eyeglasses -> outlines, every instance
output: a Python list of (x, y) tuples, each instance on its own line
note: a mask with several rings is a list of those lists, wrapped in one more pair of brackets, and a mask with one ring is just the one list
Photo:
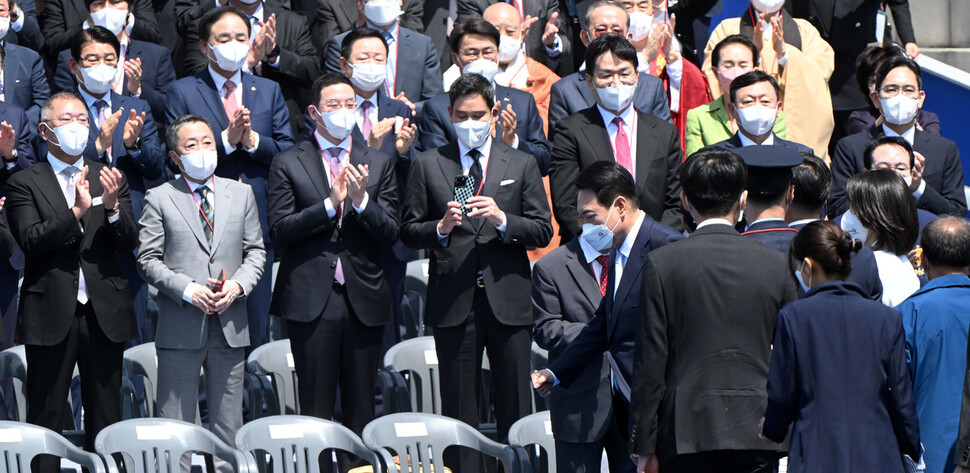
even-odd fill
[(332, 100), (322, 103), (323, 110), (328, 111), (333, 111), (337, 110), (341, 108), (346, 108), (351, 110), (355, 110), (357, 105), (356, 99), (350, 99), (342, 103), (337, 100)]
[(467, 48), (460, 51), (460, 55), (465, 59), (475, 60), (480, 58), (493, 59), (497, 54), (497, 49), (493, 47), (488, 47), (480, 50), (472, 48)]
[(102, 56), (95, 54), (89, 54), (81, 57), (79, 63), (84, 67), (91, 67), (102, 62), (110, 66), (116, 66), (118, 62), (118, 56), (112, 53)]
[(889, 85), (879, 89), (881, 96), (887, 98), (897, 96), (902, 92), (903, 96), (910, 98), (915, 98), (919, 95), (919, 91), (918, 87), (910, 85), (903, 86), (902, 88), (896, 85)]
[(902, 163), (892, 166), (886, 163), (879, 163), (874, 166), (874, 169), (881, 170), (886, 169), (890, 169), (900, 173), (909, 173), (910, 169), (909, 165)]

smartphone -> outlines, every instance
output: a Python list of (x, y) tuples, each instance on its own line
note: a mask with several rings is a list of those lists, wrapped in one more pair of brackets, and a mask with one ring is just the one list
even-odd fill
[(221, 291), (223, 287), (226, 280), (226, 270), (222, 269), (219, 277), (217, 283), (209, 283), (207, 284), (209, 288), (213, 293), (217, 293)]
[(454, 184), (454, 201), (460, 204), (463, 215), (467, 215), (470, 210), (465, 205), (468, 199), (474, 195), (475, 191), (475, 183), (473, 177), (466, 175), (459, 175), (455, 177)]

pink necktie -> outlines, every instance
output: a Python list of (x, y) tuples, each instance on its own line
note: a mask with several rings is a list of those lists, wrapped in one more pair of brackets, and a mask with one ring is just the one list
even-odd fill
[[(332, 179), (331, 180), (331, 185), (339, 176), (341, 169), (341, 163), (339, 159), (341, 148), (337, 147), (327, 149), (329, 160)], [(335, 281), (340, 285), (344, 285), (345, 281), (340, 258), (338, 256), (334, 277)], [(342, 221), (342, 209), (345, 203), (341, 202), (339, 207), (336, 210), (336, 214), (338, 221), (338, 227)]]
[(621, 117), (618, 116), (613, 119), (612, 123), (616, 125), (618, 129), (615, 138), (614, 147), (616, 162), (628, 170), (633, 173), (629, 140), (624, 128), (624, 122)]
[(230, 123), (233, 119), (236, 111), (238, 107), (238, 105), (235, 94), (236, 84), (230, 80), (227, 80), (224, 85), (225, 92), (222, 99), (224, 108)]
[[(98, 100), (94, 102), (98, 110), (98, 127), (100, 128), (107, 118), (108, 113), (107, 106), (107, 102), (103, 100)], [(109, 163), (111, 162), (112, 152), (112, 147), (109, 145), (105, 151)]]
[(369, 114), (369, 110), (372, 104), (369, 100), (365, 100), (361, 105), (363, 115), (362, 124), (362, 133), (365, 140), (369, 139), (370, 134), (372, 129), (372, 123)]

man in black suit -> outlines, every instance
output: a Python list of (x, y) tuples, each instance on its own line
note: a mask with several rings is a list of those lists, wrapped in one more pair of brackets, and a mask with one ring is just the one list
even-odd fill
[[(549, 123), (550, 137), (554, 136), (554, 131), (558, 121), (597, 104), (597, 94), (587, 83), (586, 65), (584, 61), (579, 71), (563, 77), (551, 87), (549, 110)], [(584, 21), (585, 27), (580, 33), (581, 40), (588, 47), (591, 42), (602, 35), (611, 34), (627, 37), (629, 24), (629, 16), (623, 5), (611, 0), (595, 0), (585, 12)], [(671, 120), (669, 102), (663, 81), (645, 72), (639, 74), (633, 100), (634, 106), (639, 111), (653, 115), (667, 121)]]
[[(137, 328), (132, 307), (132, 296), (116, 258), (120, 254), (130, 254), (138, 244), (138, 228), (133, 216), (127, 183), (120, 171), (83, 157), (84, 146), (88, 138), (88, 111), (82, 100), (74, 94), (65, 92), (53, 95), (42, 107), (40, 134), (48, 143), (47, 161), (11, 176), (7, 184), (7, 208), (11, 230), (26, 256), (17, 328), (16, 341), (25, 345), (29, 369), (26, 382), (28, 404), (27, 421), (58, 432), (61, 428), (73, 367), (77, 363), (81, 378), (81, 390), (85, 416), (85, 448), (92, 452), (95, 437), (102, 428), (121, 420), (121, 379), (124, 342), (137, 336)], [(43, 471), (59, 471), (57, 458), (39, 461)]]
[[(474, 426), (479, 425), (479, 398), (483, 349), (487, 349), (492, 375), (498, 439), (505, 442), (511, 424), (531, 410), (530, 390), (527, 381), (530, 364), (530, 339), (531, 317), (529, 293), (530, 268), (526, 248), (546, 246), (552, 235), (547, 199), (534, 158), (490, 136), (489, 128), (496, 125), (498, 110), (493, 86), (479, 74), (465, 74), (455, 81), (449, 93), (452, 126), (458, 130), (456, 141), (421, 153), (411, 165), (400, 237), (408, 247), (430, 250), (430, 260), (426, 323), (433, 327), (440, 372), (442, 413)], [(453, 185), (461, 175), (468, 176), (472, 195), (464, 204), (457, 202)], [(463, 453), (459, 472), (478, 471), (474, 457)], [(446, 456), (446, 461), (454, 469), (457, 465)]]
[(756, 427), (766, 405), (766, 383), (776, 315), (781, 306), (796, 299), (796, 289), (785, 256), (759, 242), (739, 236), (734, 227), (747, 198), (745, 166), (741, 158), (729, 151), (710, 147), (691, 155), (680, 169), (684, 204), (699, 226), (689, 238), (651, 252), (644, 265), (639, 305), (640, 323), (636, 337), (632, 407), (631, 445), (638, 458), (638, 471), (657, 473), (659, 464), (666, 473), (707, 471), (776, 472), (779, 446), (769, 446), (758, 438)]
[[(443, 93), (442, 76), (436, 50), (430, 38), (407, 27), (393, 12), (397, 7), (394, 0), (361, 0), (362, 10), (366, 22), (356, 27), (366, 26), (381, 32), (387, 44), (386, 69), (384, 93), (408, 105), (414, 113), (420, 113), (424, 102)], [(332, 37), (321, 51), (325, 51), (325, 69), (332, 71), (340, 71), (341, 46), (349, 31)]]
[[(127, 32), (124, 24), (111, 21), (111, 16), (119, 14), (114, 12), (129, 11), (129, 2), (122, 1), (108, 5), (104, 2), (88, 2), (89, 16), (94, 22), (87, 27), (100, 26), (106, 28), (117, 37), (120, 47), (118, 55), (118, 70), (111, 88), (115, 93), (140, 99), (148, 102), (151, 106), (153, 117), (164, 120), (165, 115), (165, 100), (167, 89), (175, 80), (175, 71), (172, 64), (170, 51), (164, 47), (150, 42), (132, 39)], [(71, 52), (69, 44), (67, 49), (59, 51), (53, 81), (53, 91), (74, 90), (78, 85), (77, 78), (68, 65)], [(159, 124), (159, 130), (164, 131), (163, 127)]]
[[(0, 213), (0, 264), (6, 266), (9, 259), (17, 249), (17, 244), (6, 223), (6, 214)], [(9, 345), (6, 341), (6, 331), (5, 324), (0, 324), (0, 344)], [(8, 313), (8, 309), (5, 304), (0, 307), (0, 318), (4, 314), (8, 314), (7, 318), (11, 318)], [(0, 197), (0, 211), (2, 211), (6, 197)]]
[(605, 35), (593, 41), (587, 49), (586, 62), (589, 66), (585, 72), (587, 84), (596, 98), (596, 104), (559, 122), (555, 133), (550, 178), (553, 207), (563, 241), (568, 241), (578, 236), (582, 230), (575, 217), (577, 192), (574, 182), (580, 171), (597, 161), (608, 161), (620, 163), (633, 174), (637, 187), (638, 207), (653, 219), (675, 228), (681, 229), (679, 168), (682, 156), (677, 129), (673, 125), (637, 108), (633, 102), (633, 90), (637, 87), (638, 77), (637, 71), (638, 58), (635, 48), (624, 38), (617, 35)]
[[(313, 37), (317, 48), (322, 51), (331, 39), (360, 26), (365, 26), (368, 21), (365, 14), (364, 4), (374, 0), (294, 0), (294, 9), (307, 11), (306, 18), (315, 18), (313, 26)], [(399, 19), (400, 26), (417, 33), (424, 33), (424, 27), (422, 18), (424, 6), (422, 0), (391, 0), (391, 4), (396, 2), (401, 13)]]
[[(561, 76), (574, 72), (573, 65), (571, 60), (572, 48), (569, 35), (559, 33), (567, 33), (567, 17), (560, 14), (560, 0), (510, 0), (509, 4), (516, 8), (524, 27), (528, 32), (523, 42), (526, 55), (538, 61)], [(491, 5), (497, 3), (506, 3), (506, 0), (456, 0), (457, 21), (461, 22), (474, 18), (482, 18), (486, 9)]]
[[(813, 155), (802, 155), (802, 163), (792, 170), (793, 197), (785, 218), (791, 228), (799, 230), (809, 223), (825, 217), (824, 207), (828, 198), (832, 179), (831, 172), (824, 161)], [(869, 299), (881, 302), (883, 289), (873, 252), (868, 246), (863, 245), (861, 249), (851, 255), (851, 271), (848, 279), (857, 284)], [(799, 297), (804, 293), (799, 289)]]
[[(13, 174), (28, 168), (36, 162), (30, 141), (27, 115), (18, 107), (0, 102), (0, 158), (3, 164), (0, 168), (0, 198), (5, 195), (6, 183)], [(0, 313), (5, 314), (2, 324), (6, 333), (14, 333), (16, 324), (17, 293), (19, 284), (20, 272), (23, 267), (23, 254), (14, 241), (10, 253), (5, 257), (0, 256)], [(4, 349), (14, 345), (11, 337), (0, 342), (0, 348)], [(5, 218), (0, 215), (0, 222), (5, 222)]]
[[(46, 40), (46, 55), (49, 60), (55, 60), (60, 52), (70, 47), (71, 41), (76, 34), (87, 26), (96, 24), (90, 12), (90, 5), (99, 0), (48, 0), (41, 18), (42, 27)], [(105, 8), (128, 11), (127, 15), (120, 15), (122, 26), (133, 39), (157, 44), (162, 41), (151, 0), (111, 0), (105, 2)]]
[[(533, 156), (542, 175), (546, 175), (549, 168), (550, 146), (545, 136), (542, 120), (533, 97), (530, 93), (495, 84), (493, 79), (498, 69), (498, 53), (500, 34), (495, 26), (480, 18), (475, 18), (456, 24), (449, 39), (451, 46), (453, 59), (463, 74), (473, 73), (481, 75), (489, 81), (495, 93), (495, 100), (500, 107), (497, 121), (494, 126), (496, 139), (511, 147), (525, 152)], [(457, 136), (451, 122), (449, 106), (450, 93), (437, 96), (426, 103), (419, 120), (418, 151), (426, 151), (455, 141)]]
[(798, 152), (778, 145), (762, 145), (739, 148), (735, 150), (745, 163), (748, 175), (747, 186), (747, 204), (744, 211), (745, 228), (741, 235), (752, 238), (787, 255), (791, 241), (797, 233), (796, 229), (790, 228), (785, 220), (787, 210), (793, 198), (792, 172), (794, 167), (801, 164), (802, 158)]
[(398, 237), (398, 206), (394, 166), (389, 156), (367, 147), (365, 143), (352, 137), (355, 93), (349, 80), (341, 74), (327, 72), (314, 82), (311, 94), (319, 99), (309, 107), (317, 128), (312, 136), (278, 155), (271, 167), (269, 181), (269, 208), (270, 232), (282, 255), (272, 302), (272, 312), (286, 319), (296, 372), (299, 380), (299, 397), (302, 413), (331, 420), (339, 384), (343, 424), (359, 435), (374, 415), (374, 389), (385, 323), (392, 321), (392, 301), (380, 262), (381, 248), (391, 246)]
[[(649, 252), (683, 238), (681, 233), (652, 219), (637, 207), (637, 191), (631, 174), (621, 165), (606, 161), (594, 163), (578, 175), (576, 180), (578, 217), (585, 227), (580, 240), (585, 240), (594, 250), (611, 253), (607, 264), (599, 273), (599, 287), (603, 298), (594, 315), (548, 368), (532, 374), (533, 386), (547, 396), (552, 386), (559, 383), (579, 389), (578, 383), (603, 383), (601, 379), (589, 379), (583, 375), (592, 367), (599, 367), (602, 355), (606, 354), (610, 365), (611, 376), (605, 382), (610, 396), (598, 401), (612, 406), (612, 412), (583, 407), (579, 410), (585, 415), (572, 420), (577, 422), (596, 413), (606, 416), (607, 433), (597, 438), (589, 431), (579, 434), (588, 438), (580, 442), (567, 442), (557, 439), (557, 468), (563, 471), (597, 471), (603, 448), (618, 458), (611, 459), (611, 471), (633, 471), (635, 465), (629, 459), (627, 450), (628, 416), (630, 404), (630, 386), (633, 381), (634, 335), (639, 313), (637, 309), (641, 270)], [(592, 405), (587, 398), (581, 405)], [(610, 222), (615, 213), (617, 221)], [(547, 300), (554, 294), (546, 294)]]
[(759, 70), (755, 70), (737, 77), (731, 83), (729, 94), (731, 100), (727, 107), (728, 114), (739, 126), (738, 130), (731, 138), (712, 145), (730, 150), (749, 146), (764, 145), (772, 145), (786, 148), (795, 153), (814, 154), (813, 150), (802, 144), (782, 139), (774, 134), (772, 130), (776, 120), (782, 108), (779, 85), (775, 78)]
[(846, 181), (853, 175), (866, 169), (865, 151), (870, 142), (882, 136), (900, 136), (911, 145), (914, 152), (914, 160), (911, 166), (911, 184), (916, 183), (917, 187), (911, 189), (918, 207), (939, 215), (947, 214), (965, 216), (967, 209), (962, 168), (959, 151), (955, 143), (945, 138), (925, 132), (917, 128), (916, 115), (925, 98), (919, 66), (913, 60), (903, 57), (892, 57), (880, 66), (876, 76), (876, 90), (870, 93), (870, 99), (884, 119), (884, 123), (873, 127), (868, 130), (842, 139), (836, 147), (831, 166), (834, 178), (833, 186), (828, 208), (828, 217), (833, 218), (847, 211), (849, 207), (845, 194)]

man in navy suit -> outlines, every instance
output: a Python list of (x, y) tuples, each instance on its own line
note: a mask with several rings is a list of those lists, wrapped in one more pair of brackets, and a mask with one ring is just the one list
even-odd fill
[[(423, 102), (443, 93), (442, 76), (438, 56), (430, 38), (422, 34), (402, 26), (398, 17), (394, 16), (392, 21), (382, 20), (377, 10), (362, 6), (367, 26), (382, 33), (388, 45), (387, 66), (387, 75), (385, 79), (385, 91), (387, 95), (399, 99), (411, 106), (413, 111), (417, 113), (421, 112)], [(349, 31), (333, 37), (326, 46), (325, 69), (340, 72), (339, 62), (342, 42)], [(360, 0), (362, 5), (373, 0)], [(389, 7), (382, 4), (381, 8)]]
[(873, 127), (867, 131), (846, 137), (839, 141), (833, 154), (831, 167), (834, 179), (828, 210), (829, 217), (834, 217), (847, 211), (849, 207), (845, 194), (846, 181), (853, 175), (866, 169), (864, 161), (865, 150), (870, 142), (881, 136), (900, 136), (906, 140), (918, 156), (911, 167), (915, 171), (913, 181), (921, 181), (918, 188), (911, 190), (917, 202), (917, 207), (939, 214), (965, 216), (967, 208), (962, 167), (958, 149), (955, 143), (947, 139), (924, 132), (917, 127), (916, 116), (925, 98), (919, 65), (907, 57), (892, 57), (882, 64), (877, 72), (875, 90), (870, 93), (870, 99), (876, 108), (880, 110), (884, 123)]
[[(578, 175), (575, 184), (578, 189), (577, 212), (584, 229), (582, 236), (595, 250), (611, 253), (606, 269), (609, 277), (604, 280), (602, 271), (599, 280), (601, 287), (605, 284), (603, 298), (593, 317), (550, 367), (532, 374), (533, 386), (546, 396), (551, 387), (561, 383), (570, 388), (590, 363), (598, 363), (604, 353), (609, 353), (613, 399), (603, 400), (614, 405), (609, 429), (626, 440), (630, 402), (630, 387), (633, 383), (634, 335), (638, 320), (638, 304), (641, 287), (641, 270), (649, 252), (666, 244), (683, 239), (681, 233), (654, 220), (638, 208), (637, 190), (632, 176), (627, 169), (616, 163), (602, 161), (594, 163)], [(609, 443), (605, 437), (596, 442), (568, 443), (557, 449), (558, 467), (566, 471), (596, 471), (602, 450)], [(632, 472), (635, 466), (626, 456), (622, 471)], [(594, 403), (588, 403), (592, 413)]]
[[(452, 58), (463, 74), (478, 73), (492, 83), (496, 94), (495, 102), (500, 104), (499, 119), (494, 126), (495, 138), (509, 146), (530, 154), (535, 158), (542, 176), (548, 173), (551, 147), (545, 136), (542, 122), (533, 96), (529, 93), (494, 84), (493, 77), (497, 71), (500, 34), (493, 25), (480, 18), (456, 24), (449, 41), (452, 51)], [(418, 149), (424, 151), (456, 142), (457, 136), (450, 120), (449, 94), (442, 94), (428, 101), (420, 116)]]
[[(117, 38), (120, 44), (117, 76), (110, 90), (118, 94), (138, 98), (149, 103), (153, 117), (164, 123), (165, 113), (165, 96), (168, 88), (176, 79), (170, 53), (165, 47), (149, 42), (132, 39), (123, 25), (110, 21), (110, 16), (115, 11), (130, 11), (134, 4), (123, 0), (109, 4), (102, 1), (87, 3), (89, 15), (85, 23), (86, 27), (100, 26), (109, 29)], [(53, 91), (74, 90), (78, 84), (76, 76), (72, 73), (68, 63), (71, 56), (70, 48), (59, 52), (53, 82)]]
[[(596, 102), (596, 93), (586, 84), (585, 63), (578, 72), (563, 77), (552, 86), (549, 109), (549, 128), (551, 137), (557, 121), (593, 106)], [(585, 27), (579, 36), (586, 47), (595, 39), (605, 34), (614, 34), (627, 37), (629, 22), (628, 14), (622, 6), (611, 0), (598, 0), (591, 4), (585, 14)], [(633, 100), (634, 106), (639, 111), (653, 115), (669, 122), (671, 118), (667, 95), (662, 81), (647, 73), (640, 73)]]
[(4, 43), (0, 50), (0, 63), (2, 78), (0, 92), (0, 101), (17, 106), (24, 110), (27, 115), (30, 125), (30, 139), (36, 141), (40, 141), (36, 132), (39, 123), (40, 109), (44, 102), (51, 94), (42, 58), (38, 53), (25, 47)]
[[(29, 139), (29, 125), (25, 112), (18, 107), (0, 102), (0, 157), (4, 163), (0, 170), (0, 197), (5, 196), (6, 182), (10, 176), (33, 165), (35, 161), (35, 155)], [(14, 333), (17, 315), (16, 305), (18, 282), (23, 263), (23, 254), (14, 242), (10, 257), (0, 258), (0, 314), (5, 314), (2, 325), (7, 333)], [(0, 348), (7, 348), (14, 345), (11, 337), (0, 342)], [(0, 215), (0, 224), (4, 222), (4, 217)]]
[(772, 129), (783, 104), (779, 99), (780, 95), (780, 87), (775, 78), (759, 70), (755, 70), (737, 77), (731, 83), (729, 94), (731, 100), (727, 108), (728, 114), (740, 125), (738, 130), (731, 138), (712, 145), (730, 150), (757, 145), (772, 145), (784, 147), (799, 153), (814, 154), (813, 150), (802, 144), (781, 139), (773, 133)]
[[(216, 175), (232, 179), (238, 179), (252, 186), (257, 203), (267, 256), (265, 275), (272, 275), (273, 250), (268, 231), (267, 214), (267, 178), (270, 166), (275, 155), (293, 145), (294, 140), (289, 122), (289, 114), (278, 83), (241, 71), (249, 54), (251, 26), (248, 18), (237, 10), (230, 7), (220, 7), (207, 12), (199, 21), (200, 47), (205, 51), (209, 64), (206, 69), (175, 82), (168, 92), (167, 118), (169, 122), (185, 114), (191, 113), (205, 118), (219, 134), (217, 141), (219, 160)], [(271, 277), (262, 277), (247, 302), (252, 350), (268, 340), (267, 332)]]

